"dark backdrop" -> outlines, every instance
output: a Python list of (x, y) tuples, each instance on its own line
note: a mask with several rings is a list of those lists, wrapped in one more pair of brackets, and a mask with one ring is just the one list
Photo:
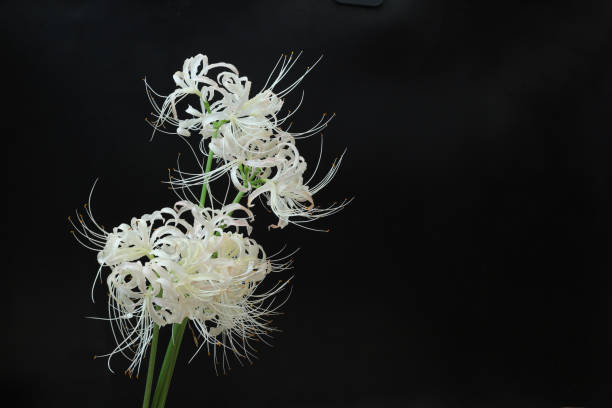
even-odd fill
[[(145, 75), (162, 93), (172, 90), (172, 76), (186, 58), (202, 51), (214, 61), (231, 61), (260, 87), (281, 52), (305, 51), (295, 76), (322, 53), (323, 61), (304, 83), (306, 102), (295, 126), (306, 127), (322, 112), (338, 113), (326, 132), (323, 162), (328, 165), (347, 146), (347, 158), (338, 176), (319, 196), (321, 204), (355, 195), (355, 201), (343, 212), (320, 223), (332, 232), (315, 233), (292, 228), (267, 233), (268, 215), (258, 218), (255, 235), (269, 250), (299, 247), (292, 295), (276, 322), (280, 329), (271, 348), (262, 346), (255, 366), (235, 366), (228, 376), (217, 376), (205, 352), (186, 366), (194, 344), (186, 340), (169, 399), (169, 406), (250, 407), (477, 407), (606, 407), (612, 400), (610, 365), (610, 175), (612, 87), (611, 2), (459, 2), (386, 0), (381, 8), (342, 7), (333, 1), (298, 1), (243, 2), (171, 1), (145, 2), (4, 2), (0, 7), (4, 107), (2, 111), (3, 162), (3, 283), (2, 386), (18, 406), (138, 406), (145, 382), (109, 372), (103, 359), (91, 358), (114, 348), (108, 324), (84, 318), (105, 315), (105, 288), (96, 288), (96, 305), (88, 297), (97, 266), (95, 255), (73, 242), (66, 217), (85, 202), (94, 178), (100, 178), (94, 198), (96, 215), (108, 227), (173, 203), (173, 196), (160, 182), (185, 146), (174, 137), (160, 135), (149, 143), (150, 129), (142, 119), (150, 111), (141, 79)], [(319, 146), (316, 138), (300, 145), (311, 162)], [(119, 374), (128, 364), (119, 357), (113, 364)]]

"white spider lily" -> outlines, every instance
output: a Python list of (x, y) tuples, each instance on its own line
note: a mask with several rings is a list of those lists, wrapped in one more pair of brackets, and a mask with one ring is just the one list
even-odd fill
[[(97, 180), (90, 192), (88, 203), (84, 205), (89, 222), (86, 221), (82, 214), (77, 213), (77, 223), (71, 217), (67, 217), (74, 228), (71, 232), (80, 244), (89, 249), (98, 252), (97, 257), (100, 267), (97, 272), (96, 280), (104, 266), (112, 267), (125, 262), (135, 261), (145, 257), (150, 258), (163, 255), (165, 256), (169, 253), (171, 244), (168, 238), (182, 236), (183, 232), (174, 226), (165, 224), (168, 219), (175, 219), (179, 216), (173, 209), (164, 208), (151, 214), (146, 214), (138, 218), (132, 218), (130, 224), (122, 224), (114, 228), (109, 232), (96, 222), (91, 209), (91, 199)], [(92, 287), (92, 301), (93, 299), (93, 285)]]
[[(320, 59), (310, 67), (296, 80), (282, 90), (275, 89), (297, 62), (301, 53), (294, 58), (292, 53), (288, 56), (282, 55), (274, 67), (261, 91), (250, 97), (252, 84), (247, 77), (241, 77), (235, 73), (226, 71), (218, 75), (217, 80), (219, 86), (218, 90), (222, 98), (210, 105), (210, 117), (204, 120), (202, 128), (215, 121), (222, 120), (229, 123), (224, 128), (224, 134), (226, 138), (229, 133), (242, 133), (251, 134), (262, 129), (271, 132), (279, 133), (283, 132), (288, 133), (288, 129), (284, 131), (280, 127), (289, 120), (301, 106), (302, 99), (296, 108), (283, 117), (278, 116), (279, 112), (283, 106), (285, 97), (298, 86), (308, 73), (316, 66)], [(325, 120), (325, 113), (319, 122), (307, 131), (291, 133), (292, 137), (306, 137), (321, 131), (332, 118)], [(209, 133), (202, 132), (203, 137), (208, 137)], [(234, 135), (235, 140), (240, 137), (238, 135)]]
[[(261, 129), (270, 130), (277, 129), (277, 121), (276, 116), (284, 102), (270, 89), (265, 90), (250, 98), (251, 83), (247, 77), (240, 77), (237, 73), (226, 71), (217, 75), (217, 80), (209, 93), (200, 95), (200, 110), (189, 105), (185, 111), (190, 117), (183, 119), (176, 118), (177, 133), (183, 136), (188, 136), (193, 132), (198, 132), (206, 139), (215, 133), (214, 124), (221, 121), (231, 123), (232, 127), (226, 127), (225, 132), (234, 129), (249, 132)], [(221, 95), (221, 99), (208, 104), (214, 94), (215, 90)]]
[[(244, 227), (250, 233), (253, 215), (249, 209), (239, 204), (231, 204), (219, 209), (201, 208), (192, 202), (182, 201), (176, 203), (173, 209), (167, 208), (131, 220), (130, 224), (122, 224), (108, 233), (95, 222), (90, 205), (86, 205), (89, 223), (79, 214), (74, 237), (90, 249), (97, 250), (100, 264), (112, 269), (106, 281), (109, 289), (109, 317), (117, 345), (112, 352), (103, 356), (111, 357), (120, 352), (131, 360), (128, 372), (138, 372), (155, 324), (162, 326), (179, 323), (188, 318), (196, 328), (202, 340), (199, 350), (205, 345), (223, 347), (223, 365), (227, 363), (226, 350), (231, 350), (239, 357), (250, 358), (252, 351), (247, 344), (249, 339), (265, 335), (271, 330), (265, 317), (274, 313), (274, 309), (263, 304), (267, 299), (277, 294), (285, 285), (277, 285), (270, 291), (258, 295), (254, 293), (261, 281), (271, 272), (288, 269), (290, 262), (273, 262), (257, 242), (237, 230)], [(244, 217), (229, 215), (242, 210)], [(229, 227), (237, 228), (234, 232), (225, 230)]]
[[(175, 237), (184, 235), (179, 229), (169, 225), (165, 225), (165, 220), (164, 215), (172, 217), (178, 216), (172, 209), (166, 208), (151, 214), (146, 214), (138, 218), (132, 218), (130, 224), (121, 224), (120, 226), (113, 228), (112, 232), (107, 235), (105, 247), (98, 253), (98, 261), (101, 265), (112, 266), (124, 262), (134, 261), (146, 256), (148, 257), (157, 256), (165, 252), (168, 245), (168, 237)], [(155, 227), (156, 222), (160, 227)]]
[[(282, 55), (278, 60), (261, 91), (250, 97), (252, 84), (246, 76), (240, 76), (235, 66), (225, 63), (208, 64), (207, 56), (200, 54), (185, 60), (182, 71), (176, 72), (173, 77), (178, 88), (167, 96), (160, 95), (146, 83), (147, 93), (155, 111), (153, 125), (157, 131), (166, 124), (176, 127), (176, 133), (182, 136), (190, 136), (192, 132), (200, 133), (205, 139), (216, 133), (215, 123), (229, 122), (232, 126), (226, 129), (224, 133), (243, 131), (248, 133), (262, 129), (278, 132), (282, 131), (281, 126), (289, 120), (301, 105), (302, 99), (296, 108), (280, 118), (278, 114), (283, 106), (284, 98), (299, 85), (306, 75), (316, 66), (320, 59), (311, 66), (295, 81), (281, 90), (276, 89), (299, 58), (301, 53), (294, 58), (292, 52), (290, 56)], [(199, 98), (199, 110), (189, 105), (185, 111), (190, 117), (179, 118), (176, 105), (191, 93)], [(316, 133), (323, 129), (332, 118), (325, 119), (325, 114), (310, 130), (290, 133), (295, 137), (307, 137)], [(212, 68), (222, 68), (227, 69), (219, 73), (214, 80), (207, 75)], [(157, 96), (165, 99), (160, 108), (155, 100)], [(173, 132), (161, 131), (170, 134)], [(215, 100), (218, 93), (219, 99)]]
[(251, 83), (247, 77), (242, 77), (230, 72), (223, 72), (218, 76), (219, 86), (219, 91), (223, 98), (211, 105), (211, 116), (220, 118), (215, 120), (224, 120), (229, 122), (238, 129), (246, 131), (262, 129), (272, 130), (277, 128), (277, 122), (276, 115), (283, 106), (283, 102), (271, 89), (267, 89), (250, 98)]
[[(237, 74), (238, 72), (235, 66), (231, 64), (221, 62), (212, 64), (208, 64), (208, 57), (199, 53), (194, 57), (187, 58), (184, 62), (182, 71), (178, 71), (172, 76), (177, 87), (173, 92), (166, 96), (161, 95), (153, 90), (145, 80), (145, 85), (149, 99), (155, 111), (153, 114), (156, 118), (153, 124), (155, 130), (159, 130), (166, 122), (177, 127), (177, 133), (183, 136), (189, 136), (190, 132), (186, 130), (196, 125), (196, 122), (183, 122), (178, 116), (176, 105), (188, 95), (193, 94), (199, 97), (202, 102), (210, 100), (214, 98), (215, 92), (219, 91), (217, 82), (207, 76), (210, 70), (220, 68), (227, 69)], [(157, 97), (163, 98), (164, 100), (160, 108), (155, 99)], [(202, 105), (202, 112), (205, 108), (204, 103)]]
[[(299, 155), (296, 147), (292, 144), (286, 144), (284, 149), (271, 161), (276, 169), (273, 177), (267, 179), (263, 185), (249, 194), (247, 205), (252, 208), (254, 199), (261, 195), (265, 198), (265, 202), (273, 213), (279, 218), (278, 224), (270, 224), (269, 228), (285, 228), (290, 222), (308, 229), (315, 229), (301, 225), (339, 211), (352, 200), (345, 200), (338, 205), (334, 204), (324, 208), (314, 206), (313, 196), (330, 182), (336, 173), (342, 160), (343, 155), (333, 163), (332, 167), (322, 180), (310, 189), (307, 184), (311, 181), (314, 175), (305, 183), (303, 179), (307, 166), (303, 157)], [(252, 167), (267, 166), (267, 161), (258, 163), (251, 162)]]
[[(218, 137), (211, 140), (209, 146), (214, 155), (225, 162), (207, 174), (186, 172), (179, 168), (174, 170), (174, 174), (170, 175), (169, 183), (171, 188), (182, 198), (188, 197), (186, 190), (192, 187), (199, 187), (206, 182), (210, 183), (228, 172), (235, 188), (243, 192), (248, 192), (257, 184), (270, 176), (272, 169), (278, 161), (275, 157), (281, 154), (287, 145), (292, 145), (296, 142), (291, 134), (285, 132), (277, 133), (272, 133), (263, 129), (248, 134), (243, 132), (224, 134), (225, 125), (220, 128), (222, 137)], [(196, 199), (195, 195), (189, 190), (191, 197)]]
[(275, 265), (267, 258), (262, 248), (256, 242), (237, 233), (226, 233), (214, 234), (203, 239), (179, 238), (175, 240), (176, 259), (154, 258), (143, 265), (139, 262), (123, 263), (114, 268), (107, 280), (110, 292), (109, 303), (110, 318), (117, 337), (117, 347), (108, 356), (133, 350), (129, 371), (138, 371), (154, 322), (160, 326), (181, 322), (188, 317), (200, 335), (202, 343), (198, 351), (204, 346), (223, 346), (224, 365), (226, 361), (225, 350), (231, 350), (239, 357), (250, 359), (251, 351), (248, 341), (266, 334), (271, 330), (266, 319), (276, 310), (263, 304), (266, 300), (280, 292), (286, 284), (278, 285), (264, 294), (254, 295), (255, 290), (268, 273), (286, 268), (287, 264)]

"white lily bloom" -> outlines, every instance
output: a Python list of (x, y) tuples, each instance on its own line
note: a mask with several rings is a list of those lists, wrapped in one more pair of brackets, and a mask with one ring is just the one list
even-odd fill
[[(251, 134), (239, 133), (241, 138), (235, 139), (233, 133), (226, 137), (218, 137), (211, 140), (210, 147), (214, 155), (225, 162), (207, 174), (200, 172), (187, 172), (178, 167), (170, 177), (168, 183), (181, 199), (197, 199), (191, 191), (185, 192), (192, 187), (201, 187), (205, 182), (209, 183), (228, 173), (233, 184), (239, 191), (247, 192), (251, 190), (255, 179), (261, 179), (270, 175), (270, 167), (275, 163), (269, 158), (278, 154), (285, 144), (293, 142), (293, 137), (286, 133), (274, 134), (262, 129)], [(250, 166), (251, 163), (256, 163), (259, 167), (256, 174), (249, 173), (248, 175), (252, 180), (246, 180), (246, 176), (244, 166)], [(267, 164), (269, 167), (261, 166), (262, 163)]]
[(266, 179), (264, 184), (249, 194), (247, 205), (252, 208), (254, 199), (261, 195), (270, 209), (279, 219), (278, 224), (271, 224), (269, 228), (283, 228), (290, 223), (296, 224), (308, 229), (315, 228), (305, 227), (302, 224), (330, 215), (339, 211), (352, 200), (345, 200), (338, 205), (334, 204), (324, 208), (314, 206), (313, 196), (330, 182), (336, 173), (341, 163), (343, 155), (333, 163), (332, 167), (322, 180), (310, 189), (307, 184), (313, 179), (314, 175), (304, 183), (303, 177), (308, 165), (293, 144), (287, 143), (276, 157), (267, 161), (255, 162), (250, 163), (252, 167), (267, 166), (270, 161), (275, 168), (274, 176)]
[[(178, 71), (172, 76), (177, 87), (173, 92), (166, 96), (161, 95), (153, 90), (145, 80), (145, 85), (149, 99), (155, 111), (153, 114), (156, 119), (152, 124), (156, 131), (166, 123), (170, 124), (177, 127), (177, 133), (183, 136), (190, 136), (189, 129), (197, 125), (197, 121), (184, 121), (178, 117), (176, 105), (188, 95), (192, 94), (198, 96), (202, 102), (202, 112), (205, 108), (203, 102), (214, 98), (215, 92), (219, 91), (218, 84), (212, 79), (207, 76), (210, 70), (220, 68), (227, 69), (234, 73), (238, 73), (236, 67), (231, 64), (221, 62), (209, 64), (207, 55), (199, 54), (193, 57), (187, 58), (184, 62), (182, 71)], [(156, 96), (165, 99), (160, 107), (156, 101)], [(171, 132), (163, 131), (165, 133)]]
[(277, 114), (283, 106), (283, 100), (270, 89), (266, 89), (250, 98), (250, 92), (252, 84), (247, 77), (241, 77), (231, 72), (224, 72), (218, 75), (219, 89), (222, 98), (211, 105), (211, 115), (207, 120), (209, 124), (213, 120), (223, 120), (229, 122), (233, 127), (246, 132), (262, 129), (272, 130), (277, 128)]
[[(89, 221), (89, 225), (82, 215), (77, 213), (77, 223), (69, 216), (69, 220), (74, 228), (72, 232), (78, 242), (87, 248), (98, 252), (97, 257), (100, 267), (96, 276), (96, 280), (104, 266), (111, 267), (127, 262), (135, 261), (145, 257), (167, 256), (171, 251), (171, 237), (183, 237), (183, 232), (175, 226), (167, 224), (167, 220), (177, 219), (178, 215), (172, 208), (164, 208), (151, 214), (146, 214), (138, 218), (132, 218), (129, 225), (124, 223), (114, 228), (109, 233), (95, 221), (91, 208), (91, 196), (96, 183), (91, 190), (88, 203), (84, 205)], [(92, 301), (93, 299), (93, 286), (92, 288)]]
[[(151, 214), (146, 214), (138, 218), (132, 218), (130, 224), (121, 224), (120, 226), (113, 228), (112, 232), (107, 235), (105, 247), (98, 253), (98, 261), (101, 265), (112, 266), (125, 262), (134, 261), (146, 256), (158, 256), (167, 251), (169, 237), (179, 237), (183, 235), (181, 231), (175, 227), (168, 225), (164, 225), (166, 219), (164, 215), (176, 218), (176, 214), (172, 209), (166, 208)], [(154, 226), (158, 223), (158, 227)]]
[[(191, 202), (176, 202), (174, 209), (167, 208), (133, 219), (130, 224), (123, 224), (108, 233), (93, 220), (90, 205), (86, 207), (92, 229), (79, 214), (79, 223), (73, 223), (79, 232), (74, 235), (83, 244), (85, 239), (90, 242), (88, 248), (97, 250), (101, 266), (110, 267), (111, 271), (107, 279), (109, 291), (109, 317), (117, 345), (113, 351), (104, 356), (111, 357), (120, 352), (131, 360), (128, 372), (138, 372), (155, 324), (163, 326), (182, 322), (187, 317), (195, 327), (203, 340), (198, 350), (205, 345), (214, 347), (215, 357), (218, 347), (222, 347), (223, 365), (227, 363), (226, 351), (231, 350), (239, 357), (251, 358), (252, 352), (247, 340), (265, 335), (272, 330), (265, 319), (276, 310), (264, 304), (267, 299), (277, 294), (285, 285), (277, 285), (270, 291), (258, 295), (254, 293), (261, 281), (271, 272), (288, 269), (290, 262), (273, 262), (257, 242), (240, 232), (241, 227), (251, 232), (249, 222), (253, 216), (250, 210), (239, 204), (230, 204), (218, 210), (202, 208)], [(245, 212), (245, 218), (229, 215), (238, 211)], [(227, 227), (234, 227), (236, 231), (227, 231)]]
[[(281, 126), (289, 120), (301, 105), (302, 99), (296, 108), (283, 117), (277, 116), (283, 106), (285, 97), (298, 86), (304, 78), (317, 64), (318, 60), (311, 66), (295, 81), (281, 90), (276, 89), (299, 58), (301, 53), (294, 57), (293, 53), (280, 57), (269, 76), (262, 90), (251, 96), (252, 82), (245, 76), (240, 76), (235, 66), (225, 63), (208, 64), (208, 58), (202, 54), (186, 59), (182, 71), (176, 72), (173, 76), (177, 89), (167, 96), (160, 95), (146, 83), (147, 93), (155, 111), (152, 124), (157, 131), (166, 124), (176, 127), (176, 133), (183, 136), (190, 136), (192, 132), (198, 132), (206, 139), (215, 133), (215, 123), (231, 123), (224, 133), (244, 131), (248, 133), (261, 129), (277, 132), (282, 131)], [(189, 105), (185, 111), (188, 117), (179, 118), (176, 105), (190, 93), (199, 97), (199, 110)], [(315, 134), (324, 128), (331, 119), (325, 115), (308, 131), (290, 133), (295, 137), (305, 137)], [(207, 75), (212, 68), (225, 68), (213, 79)], [(155, 100), (157, 96), (165, 99), (160, 108)], [(161, 131), (170, 134), (173, 132)]]
[[(167, 98), (159, 109), (151, 96), (156, 112), (157, 120), (153, 124), (156, 129), (166, 123), (176, 126), (176, 132), (182, 136), (188, 136), (193, 132), (201, 133), (200, 149), (205, 155), (210, 152), (224, 163), (205, 175), (203, 171), (190, 173), (177, 170), (177, 177), (171, 177), (170, 186), (181, 198), (198, 200), (189, 188), (211, 182), (229, 172), (232, 183), (238, 190), (246, 193), (261, 186), (255, 179), (262, 181), (270, 177), (270, 169), (276, 165), (268, 160), (279, 154), (285, 144), (294, 144), (296, 138), (308, 137), (324, 128), (331, 119), (324, 114), (317, 124), (305, 132), (289, 132), (290, 124), (285, 131), (282, 127), (301, 105), (302, 99), (296, 109), (284, 116), (279, 116), (285, 96), (294, 90), (316, 64), (309, 68), (295, 81), (281, 90), (277, 89), (301, 55), (294, 57), (293, 53), (279, 57), (262, 90), (251, 96), (252, 84), (246, 76), (240, 76), (236, 68), (228, 64), (216, 64), (227, 69), (219, 73), (214, 80), (207, 76), (210, 67), (205, 56), (201, 55), (186, 60), (182, 72), (176, 73), (174, 79), (179, 88)], [(177, 98), (190, 94), (198, 95), (199, 108), (189, 105), (185, 111), (188, 116), (179, 118), (176, 113)], [(291, 203), (273, 200), (278, 214), (290, 213)], [(260, 163), (258, 174), (248, 173), (252, 161)], [(288, 191), (281, 180), (275, 180), (281, 189)], [(280, 225), (287, 225), (287, 216), (281, 216)], [(287, 178), (287, 171), (283, 176), (278, 178)], [(172, 116), (168, 107), (172, 107)]]
[[(289, 133), (289, 129), (282, 131), (281, 126), (289, 120), (301, 106), (302, 99), (296, 108), (283, 117), (279, 117), (279, 112), (283, 106), (285, 97), (296, 88), (317, 63), (310, 67), (296, 80), (282, 90), (275, 89), (293, 67), (301, 53), (294, 58), (292, 53), (288, 56), (281, 56), (268, 78), (262, 90), (251, 97), (250, 95), (252, 84), (246, 76), (240, 77), (237, 73), (226, 71), (217, 75), (218, 91), (223, 97), (210, 105), (210, 113), (206, 119), (202, 115), (203, 123), (202, 128), (210, 129), (209, 125), (216, 121), (228, 122), (223, 126), (223, 138), (233, 133), (233, 139), (240, 139), (239, 133), (250, 135), (261, 130), (271, 133)], [(332, 117), (326, 120), (324, 113), (321, 120), (310, 129), (303, 132), (290, 133), (294, 137), (305, 137), (315, 134), (324, 128)], [(211, 135), (210, 131), (201, 133), (205, 138)], [(192, 111), (186, 113), (197, 113)]]

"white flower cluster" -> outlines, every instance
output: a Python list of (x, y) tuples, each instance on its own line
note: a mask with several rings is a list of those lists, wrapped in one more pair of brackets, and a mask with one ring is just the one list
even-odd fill
[[(218, 210), (203, 208), (190, 202), (182, 201), (176, 203), (173, 208), (166, 208), (132, 219), (129, 224), (121, 224), (108, 233), (94, 221), (90, 205), (85, 208), (93, 226), (88, 225), (82, 216), (78, 216), (78, 223), (73, 222), (76, 237), (83, 245), (97, 251), (100, 268), (108, 267), (111, 271), (107, 279), (109, 291), (109, 313), (118, 346), (108, 356), (131, 351), (129, 372), (138, 371), (152, 334), (153, 324), (164, 326), (189, 319), (203, 340), (201, 346), (212, 346), (216, 358), (216, 346), (221, 348), (225, 366), (225, 350), (231, 350), (239, 357), (250, 359), (252, 353), (248, 340), (262, 336), (273, 330), (265, 319), (276, 310), (265, 300), (281, 291), (286, 283), (277, 284), (262, 295), (253, 293), (268, 273), (287, 269), (290, 262), (273, 262), (259, 244), (238, 230), (242, 228), (250, 233), (253, 214), (240, 204), (230, 204)], [(247, 217), (239, 218), (232, 215), (236, 211), (242, 211)], [(235, 231), (228, 231), (228, 227), (234, 227)]]
[[(290, 132), (281, 128), (298, 109), (291, 111), (283, 117), (279, 112), (283, 106), (285, 96), (295, 88), (314, 66), (308, 68), (304, 74), (284, 89), (275, 90), (300, 57), (293, 58), (293, 53), (279, 59), (262, 90), (250, 97), (252, 83), (244, 76), (240, 76), (236, 67), (226, 63), (209, 64), (207, 56), (200, 54), (185, 60), (182, 71), (176, 72), (173, 77), (177, 88), (167, 96), (159, 95), (145, 81), (148, 94), (154, 108), (155, 121), (151, 122), (156, 131), (187, 136), (197, 133), (201, 135), (200, 150), (205, 154), (211, 154), (223, 164), (210, 172), (187, 173), (177, 169), (178, 177), (171, 177), (170, 184), (176, 192), (216, 180), (224, 174), (229, 173), (234, 186), (240, 191), (248, 194), (248, 205), (252, 207), (254, 198), (260, 197), (278, 218), (278, 223), (270, 226), (284, 228), (289, 222), (300, 225), (337, 212), (347, 204), (348, 199), (340, 204), (322, 208), (315, 207), (313, 196), (333, 178), (343, 157), (336, 161), (322, 180), (313, 186), (309, 186), (314, 174), (304, 182), (307, 165), (296, 146), (296, 140), (316, 134), (325, 127), (331, 118), (325, 115), (309, 130), (302, 132)], [(188, 104), (184, 111), (185, 115), (179, 115), (178, 104), (190, 94), (197, 99), (199, 110)], [(165, 125), (173, 126), (176, 130), (167, 132)], [(157, 102), (158, 96), (164, 99), (160, 106)], [(211, 75), (211, 71), (217, 71), (216, 76)]]
[[(100, 266), (96, 280), (104, 268), (111, 270), (106, 280), (109, 292), (108, 312), (117, 346), (107, 357), (120, 353), (132, 360), (128, 372), (138, 372), (149, 343), (159, 335), (157, 328), (172, 324), (179, 334), (178, 345), (188, 322), (201, 342), (197, 351), (204, 347), (222, 356), (224, 370), (228, 362), (226, 350), (250, 361), (253, 350), (250, 339), (262, 339), (272, 331), (268, 317), (276, 313), (275, 297), (288, 283), (277, 282), (262, 293), (254, 292), (269, 273), (289, 269), (291, 262), (285, 258), (272, 259), (257, 242), (250, 238), (253, 201), (259, 197), (278, 218), (278, 222), (270, 227), (283, 228), (291, 223), (313, 230), (304, 224), (339, 211), (351, 200), (325, 207), (315, 206), (314, 196), (334, 178), (342, 159), (342, 155), (320, 181), (311, 183), (321, 160), (321, 153), (311, 176), (305, 180), (307, 164), (296, 145), (296, 140), (316, 134), (325, 127), (331, 118), (325, 115), (310, 129), (304, 132), (289, 132), (290, 125), (285, 125), (297, 109), (281, 115), (286, 95), (294, 89), (312, 68), (282, 90), (276, 89), (300, 57), (283, 56), (279, 59), (262, 90), (251, 95), (251, 82), (229, 63), (209, 63), (206, 56), (200, 54), (184, 61), (182, 70), (173, 74), (176, 89), (168, 95), (159, 95), (145, 82), (148, 96), (154, 107), (153, 131), (175, 134), (184, 139), (194, 134), (200, 134), (199, 149), (206, 157), (203, 161), (192, 147), (200, 168), (195, 172), (184, 172), (179, 167), (168, 183), (181, 199), (174, 206), (141, 216), (107, 231), (94, 220), (90, 201), (86, 206), (87, 222), (81, 214), (71, 221), (75, 228), (74, 235), (81, 244), (97, 252)], [(222, 177), (229, 176), (228, 189), (233, 185), (238, 191), (232, 205), (211, 195), (210, 183)], [(165, 356), (175, 362), (178, 347), (170, 343)], [(190, 190), (195, 186), (202, 188), (198, 196)], [(196, 107), (187, 104), (188, 97), (197, 102)], [(248, 208), (239, 204), (243, 197), (247, 199)], [(242, 217), (233, 216), (234, 212), (242, 213)], [(210, 201), (210, 208), (206, 207), (207, 196)]]

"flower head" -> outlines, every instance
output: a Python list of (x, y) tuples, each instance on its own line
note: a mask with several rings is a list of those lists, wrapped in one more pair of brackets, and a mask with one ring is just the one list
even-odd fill
[[(295, 109), (284, 116), (278, 116), (284, 104), (284, 98), (293, 91), (318, 62), (307, 68), (305, 72), (292, 83), (281, 90), (276, 89), (299, 58), (300, 54), (294, 57), (292, 52), (289, 56), (281, 55), (262, 90), (252, 95), (252, 82), (245, 76), (240, 76), (235, 66), (225, 63), (208, 64), (208, 58), (202, 54), (186, 59), (183, 65), (183, 70), (175, 73), (173, 78), (177, 88), (166, 96), (158, 94), (145, 82), (148, 96), (153, 106), (155, 120), (151, 122), (154, 128), (165, 133), (174, 133), (163, 130), (165, 123), (175, 127), (175, 132), (182, 136), (189, 136), (194, 132), (199, 133), (205, 139), (217, 134), (220, 124), (224, 124), (223, 134), (242, 132), (249, 133), (264, 130), (272, 133), (283, 132), (281, 128), (301, 106), (301, 101)], [(315, 134), (325, 127), (330, 118), (326, 120), (325, 115), (311, 129), (301, 132), (290, 133), (295, 137), (305, 137)], [(195, 95), (198, 99), (197, 108), (189, 104), (183, 112), (189, 116), (180, 117), (177, 106), (187, 95)], [(214, 78), (210, 78), (209, 71), (216, 68), (222, 71)], [(156, 98), (164, 98), (161, 106), (157, 103)]]
[[(178, 192), (197, 186), (209, 183), (228, 173), (235, 188), (244, 193), (249, 193), (249, 207), (256, 197), (263, 197), (268, 206), (279, 218), (279, 222), (271, 226), (283, 228), (291, 222), (301, 224), (334, 213), (343, 207), (346, 203), (325, 208), (316, 207), (312, 196), (330, 181), (337, 169), (335, 165), (320, 183), (311, 188), (303, 181), (306, 163), (295, 147), (296, 138), (308, 137), (325, 127), (331, 118), (325, 120), (325, 114), (315, 126), (306, 132), (289, 132), (289, 128), (283, 130), (283, 125), (295, 112), (290, 112), (284, 116), (280, 115), (285, 96), (295, 89), (313, 67), (309, 67), (304, 74), (284, 89), (277, 88), (300, 57), (292, 54), (279, 59), (261, 91), (251, 95), (252, 83), (246, 76), (240, 76), (234, 66), (219, 73), (214, 80), (207, 76), (208, 69), (197, 70), (201, 61), (205, 67), (207, 60), (203, 55), (198, 59), (187, 59), (180, 78), (189, 78), (191, 82), (174, 80), (179, 87), (176, 92), (196, 89), (200, 110), (189, 105), (185, 111), (188, 117), (165, 120), (163, 115), (159, 115), (155, 126), (168, 122), (177, 126), (178, 135), (188, 136), (194, 131), (201, 134), (200, 150), (205, 154), (213, 156), (224, 163), (213, 171), (191, 173), (178, 170), (170, 181), (171, 188)], [(170, 94), (164, 103), (176, 106)], [(205, 86), (197, 87), (203, 82)]]
[[(227, 363), (226, 350), (231, 350), (239, 357), (251, 358), (252, 352), (247, 344), (250, 339), (264, 335), (271, 330), (265, 317), (275, 312), (266, 301), (281, 291), (283, 284), (263, 294), (255, 294), (255, 290), (269, 273), (289, 268), (289, 263), (272, 261), (258, 243), (240, 230), (251, 231), (248, 221), (253, 219), (250, 210), (238, 204), (231, 204), (220, 209), (202, 208), (190, 202), (182, 201), (176, 203), (173, 208), (166, 208), (131, 220), (130, 224), (122, 224), (108, 233), (100, 227), (94, 238), (90, 224), (97, 225), (89, 209), (90, 223), (80, 216), (75, 235), (83, 243), (89, 239), (89, 248), (98, 250), (98, 257), (101, 267), (111, 268), (106, 281), (109, 291), (109, 316), (117, 342), (116, 348), (106, 356), (111, 357), (117, 353), (130, 354), (131, 362), (128, 372), (138, 371), (155, 323), (160, 326), (182, 322), (187, 318), (200, 335), (202, 342), (198, 350), (204, 346), (223, 346), (223, 364)], [(242, 211), (247, 217), (236, 217), (232, 213)]]
[[(182, 71), (178, 71), (172, 76), (177, 88), (167, 96), (161, 95), (153, 90), (148, 84), (145, 79), (147, 94), (155, 111), (153, 116), (157, 117), (153, 123), (154, 128), (157, 130), (166, 123), (177, 126), (177, 133), (184, 136), (190, 136), (188, 129), (198, 127), (198, 121), (183, 120), (178, 118), (177, 104), (188, 95), (192, 94), (198, 96), (202, 104), (202, 112), (205, 106), (204, 102), (212, 99), (219, 90), (218, 85), (214, 80), (208, 77), (209, 71), (215, 69), (226, 69), (233, 73), (238, 74), (237, 68), (230, 64), (221, 62), (212, 64), (208, 64), (208, 57), (199, 53), (194, 57), (187, 58), (184, 62)], [(156, 97), (161, 97), (164, 99), (161, 107), (157, 104)], [(195, 113), (198, 111), (193, 108), (189, 107), (188, 113)]]
[[(342, 157), (333, 163), (330, 170), (322, 180), (312, 187), (306, 185), (311, 181), (315, 173), (304, 183), (304, 174), (307, 168), (304, 158), (300, 156), (294, 144), (287, 143), (275, 157), (267, 162), (263, 162), (259, 165), (274, 167), (272, 175), (266, 179), (262, 185), (251, 192), (248, 198), (248, 206), (253, 207), (252, 203), (257, 197), (264, 196), (264, 201), (270, 209), (279, 219), (278, 224), (271, 224), (270, 228), (283, 228), (290, 223), (302, 226), (306, 223), (334, 213), (340, 210), (351, 201), (346, 199), (338, 205), (334, 204), (325, 208), (315, 207), (313, 196), (329, 183), (338, 170)], [(254, 167), (258, 166), (254, 163)]]

